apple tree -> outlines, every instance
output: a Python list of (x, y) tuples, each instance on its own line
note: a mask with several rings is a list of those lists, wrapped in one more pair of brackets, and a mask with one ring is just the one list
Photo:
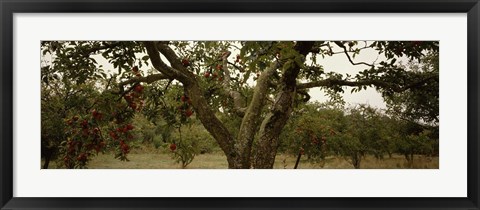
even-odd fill
[(384, 154), (388, 153), (390, 148), (390, 139), (386, 137), (390, 132), (387, 130), (386, 123), (389, 118), (376, 109), (366, 105), (359, 105), (348, 110), (348, 113), (345, 117), (345, 122), (344, 126), (330, 142), (331, 148), (336, 154), (345, 158), (357, 169), (361, 167), (361, 160), (367, 155), (372, 155), (378, 159), (383, 159)]
[(284, 128), (279, 138), (280, 138), (281, 144), (279, 148), (279, 151), (297, 156), (297, 159), (304, 155), (308, 161), (324, 163), (326, 157), (332, 154), (329, 143), (332, 137), (342, 130), (346, 121), (343, 109), (338, 104), (326, 103), (321, 104), (317, 102), (315, 103), (307, 103), (299, 106), (292, 114), (289, 121)]

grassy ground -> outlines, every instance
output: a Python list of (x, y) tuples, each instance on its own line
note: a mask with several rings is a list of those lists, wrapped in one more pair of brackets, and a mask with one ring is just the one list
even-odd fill
[[(128, 156), (130, 161), (125, 162), (114, 158), (113, 153), (98, 154), (88, 163), (87, 167), (91, 169), (181, 169), (181, 164), (174, 161), (166, 149), (155, 149), (153, 145), (140, 145), (133, 149)], [(191, 163), (187, 167), (187, 169), (226, 169), (228, 165), (224, 154), (220, 151), (214, 151), (213, 153), (197, 155)], [(368, 156), (361, 160), (361, 169), (395, 169), (410, 168), (403, 156), (394, 154), (390, 159), (387, 155), (383, 160), (377, 160), (372, 156)], [(298, 169), (353, 169), (352, 164), (343, 158), (331, 156), (326, 158), (324, 162), (314, 163), (308, 161), (306, 157), (302, 156)], [(414, 161), (413, 168), (426, 169), (439, 169), (439, 157), (433, 157), (415, 156)], [(274, 166), (275, 169), (293, 169), (296, 160), (296, 156), (281, 154), (277, 154), (276, 160)], [(58, 168), (57, 163), (52, 161), (49, 168)]]
[[(123, 162), (113, 158), (113, 154), (100, 154), (88, 163), (88, 168), (95, 169), (178, 169), (182, 166), (171, 159), (169, 153), (161, 153), (157, 151), (150, 151), (138, 150), (133, 152), (128, 156), (131, 161)], [(224, 154), (220, 152), (213, 152), (215, 153), (197, 155), (190, 165), (187, 166), (188, 169), (227, 169), (227, 162)], [(380, 169), (391, 169), (408, 168), (404, 157), (399, 155), (393, 155), (392, 158), (386, 157), (381, 161), (369, 156), (362, 160), (361, 168)], [(342, 158), (334, 157), (327, 157), (324, 162), (314, 164), (302, 157), (301, 161), (298, 168), (303, 169), (318, 169), (322, 168), (329, 169), (349, 169), (353, 168), (352, 164)], [(433, 168), (435, 169), (439, 167), (439, 161), (438, 157), (428, 158), (421, 156), (415, 156), (413, 168)], [(295, 166), (296, 157), (283, 154), (278, 154), (274, 166), (275, 169), (291, 169)]]

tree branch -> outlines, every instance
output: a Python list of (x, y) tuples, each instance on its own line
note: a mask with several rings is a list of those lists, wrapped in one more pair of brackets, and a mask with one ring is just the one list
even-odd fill
[(157, 49), (165, 56), (170, 63), (172, 67), (178, 71), (180, 73), (186, 76), (186, 77), (190, 77), (192, 80), (194, 77), (194, 75), (186, 69), (181, 60), (176, 54), (166, 43), (167, 42), (157, 42), (156, 45)]
[(343, 48), (343, 50), (344, 54), (345, 54), (352, 65), (363, 65), (361, 64), (366, 65), (371, 67), (375, 66), (374, 65), (363, 62), (354, 63), (352, 59), (348, 53), (348, 51), (346, 47), (339, 41), (335, 41), (334, 43), (338, 46), (342, 48)]
[(240, 152), (243, 156), (241, 165), (249, 169), (250, 163), (250, 158), (251, 150), (254, 138), (259, 122), (261, 111), (265, 104), (266, 98), (268, 91), (269, 79), (279, 66), (278, 62), (274, 61), (266, 70), (262, 72), (257, 81), (252, 99), (246, 111), (242, 121), (235, 146), (235, 149)]
[(241, 93), (237, 91), (232, 90), (230, 86), (231, 85), (231, 81), (230, 72), (228, 66), (228, 56), (232, 53), (228, 52), (225, 52), (221, 58), (222, 60), (222, 67), (224, 74), (224, 79), (222, 84), (224, 88), (224, 90), (226, 94), (227, 95), (233, 99), (234, 103), (234, 110), (237, 115), (241, 117), (243, 117), (245, 113), (246, 108), (245, 101)]
[(365, 80), (351, 81), (336, 79), (327, 79), (313, 82), (298, 84), (296, 89), (305, 89), (317, 87), (321, 87), (342, 86), (350, 86), (354, 87), (363, 86), (369, 86), (373, 85), (380, 88), (386, 89), (390, 89), (396, 92), (402, 92), (412, 88), (419, 87), (417, 86), (422, 85), (429, 80), (439, 78), (435, 75), (424, 78), (420, 81), (409, 84), (402, 87), (397, 83), (391, 83), (378, 80)]
[[(189, 83), (194, 79), (193, 76), (187, 76), (183, 70), (185, 70), (178, 58), (176, 59), (175, 60), (176, 56), (173, 52), (173, 55), (169, 53), (167, 58), (168, 60), (170, 56), (171, 61), (169, 60), (172, 65), (174, 68), (171, 67), (164, 63), (161, 59), (159, 51), (155, 45), (155, 42), (149, 41), (145, 41), (144, 44), (148, 54), (151, 62), (155, 69), (156, 69), (170, 78), (174, 78), (185, 84)], [(181, 65), (180, 70), (177, 69), (178, 65)], [(162, 45), (161, 45), (164, 49), (166, 47)], [(173, 63), (177, 63), (174, 67)], [(169, 50), (163, 49), (164, 51), (168, 51)], [(166, 48), (170, 48), (167, 45)]]
[(229, 62), (227, 63), (231, 65), (241, 72), (245, 72), (245, 69), (231, 62)]
[(145, 77), (134, 77), (127, 80), (123, 81), (118, 84), (120, 86), (124, 86), (124, 85), (136, 83), (143, 82), (150, 84), (156, 81), (157, 81), (165, 79), (173, 79), (163, 74), (153, 74)]
[(114, 42), (110, 44), (109, 44), (105, 42), (104, 41), (102, 46), (97, 46), (90, 48), (87, 50), (81, 52), (85, 55), (90, 55), (92, 53), (96, 53), (98, 51), (104, 50), (112, 48), (114, 48), (121, 45), (121, 42)]
[(153, 74), (145, 77), (134, 77), (127, 80), (123, 81), (118, 84), (118, 86), (122, 92), (124, 91), (123, 87), (126, 85), (131, 84), (143, 82), (150, 84), (156, 81), (162, 80), (165, 79), (173, 79), (163, 74)]

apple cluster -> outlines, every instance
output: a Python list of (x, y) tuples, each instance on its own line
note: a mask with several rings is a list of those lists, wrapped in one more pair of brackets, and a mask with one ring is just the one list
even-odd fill
[(109, 135), (113, 141), (114, 144), (117, 148), (117, 152), (116, 157), (121, 159), (119, 160), (127, 160), (126, 156), (130, 151), (130, 146), (125, 142), (131, 141), (133, 138), (133, 134), (132, 136), (131, 132), (134, 128), (135, 127), (131, 124), (128, 124), (117, 127), (117, 128), (110, 131), (109, 130)]
[(181, 115), (187, 118), (188, 118), (193, 115), (193, 111), (191, 106), (192, 104), (192, 102), (190, 98), (184, 94), (180, 97), (180, 101), (183, 103), (181, 105), (177, 107), (177, 109)]
[(141, 98), (144, 88), (140, 83), (138, 83), (133, 86), (133, 91), (131, 91), (128, 93), (124, 95), (124, 98), (128, 104), (128, 105), (132, 110), (137, 111), (141, 110), (143, 107), (144, 103), (142, 99)]
[(81, 120), (79, 116), (74, 116), (66, 121), (67, 126), (68, 124), (67, 131), (70, 137), (66, 141), (64, 146), (65, 150), (63, 162), (64, 160), (64, 165), (68, 168), (73, 168), (77, 167), (81, 168), (85, 167), (89, 157), (95, 152), (97, 153), (103, 150), (106, 144), (102, 137), (100, 127), (99, 129), (99, 124), (103, 119), (103, 114), (97, 110), (93, 110), (90, 115), (84, 116)]
[(306, 153), (310, 155), (313, 151), (317, 151), (317, 150), (313, 148), (325, 148), (327, 145), (327, 141), (329, 137), (332, 137), (336, 135), (336, 133), (334, 129), (323, 126), (320, 126), (320, 129), (323, 130), (321, 133), (322, 134), (316, 133), (312, 130), (299, 127), (295, 128), (295, 133), (305, 136), (300, 143), (299, 154), (303, 155)]
[(205, 71), (204, 76), (206, 78), (211, 80), (215, 80), (222, 81), (223, 79), (222, 75), (223, 71), (223, 65), (221, 64), (217, 64), (214, 69), (210, 68), (209, 70)]

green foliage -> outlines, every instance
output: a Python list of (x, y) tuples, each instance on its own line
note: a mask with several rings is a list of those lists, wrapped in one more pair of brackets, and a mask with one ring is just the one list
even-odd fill
[(123, 75), (122, 73), (129, 70), (136, 64), (140, 66), (144, 64), (148, 64), (148, 61), (144, 59), (136, 59), (136, 53), (144, 52), (144, 49), (142, 45), (136, 42), (84, 41), (44, 41), (41, 46), (43, 55), (49, 54), (54, 57), (51, 67), (56, 72), (61, 74), (67, 80), (81, 84), (90, 79), (107, 79), (107, 74), (106, 73), (92, 56), (93, 55), (101, 53), (101, 56), (107, 59), (118, 71), (118, 75)]
[(371, 44), (370, 47), (373, 47), (381, 53), (384, 53), (386, 57), (390, 59), (396, 56), (400, 57), (404, 55), (411, 59), (418, 59), (424, 55), (425, 51), (433, 51), (438, 52), (439, 48), (439, 42), (423, 41), (376, 41)]
[(355, 167), (353, 168), (359, 169), (361, 165), (361, 161), (367, 153), (368, 147), (356, 136), (348, 132), (344, 132), (333, 138), (332, 139), (330, 148), (335, 152), (335, 154), (345, 158), (347, 160)]
[(136, 114), (132, 120), (132, 124), (134, 124), (137, 129), (134, 130), (137, 130), (134, 134), (136, 140), (142, 143), (147, 142), (153, 142), (154, 137), (157, 135), (156, 130), (156, 125), (147, 119), (144, 115), (140, 114)]
[(408, 76), (410, 84), (415, 84), (409, 89), (402, 92), (393, 92), (389, 93), (383, 92), (384, 97), (388, 106), (390, 113), (411, 121), (424, 122), (435, 125), (439, 123), (439, 75), (439, 55), (437, 51), (429, 53), (418, 61), (410, 61), (406, 66), (402, 66), (402, 68), (410, 70)]
[(342, 128), (344, 123), (344, 114), (342, 110), (334, 108), (326, 104), (307, 104), (303, 106), (297, 111), (283, 130), (282, 134), (280, 136), (282, 144), (279, 150), (295, 155), (301, 152), (307, 156), (309, 160), (316, 162), (323, 161), (329, 152), (328, 149), (329, 140), (335, 136)]
[[(201, 151), (200, 142), (204, 142), (206, 136), (198, 132), (192, 132), (191, 127), (187, 129), (183, 129), (180, 127), (175, 133), (170, 143), (166, 145), (171, 152), (173, 159), (178, 163), (180, 163), (182, 168), (186, 168)], [(201, 148), (204, 149), (206, 148)]]
[(60, 101), (64, 98), (60, 95), (49, 93), (51, 91), (53, 92), (53, 90), (48, 90), (42, 88), (42, 99), (45, 98), (45, 101), (42, 101), (41, 108), (41, 157), (45, 159), (45, 163), (43, 167), (48, 168), (49, 161), (54, 160), (60, 155), (58, 149), (60, 144), (66, 137), (65, 131), (66, 127), (64, 120), (66, 113), (61, 111), (66, 109), (65, 104)]
[(404, 155), (407, 162), (410, 167), (413, 167), (414, 157), (415, 154), (421, 154), (429, 156), (438, 155), (438, 135), (437, 131), (438, 127), (429, 127), (423, 126), (413, 122), (405, 121), (400, 121), (398, 125), (398, 134), (396, 137), (397, 139), (395, 143), (396, 152)]

